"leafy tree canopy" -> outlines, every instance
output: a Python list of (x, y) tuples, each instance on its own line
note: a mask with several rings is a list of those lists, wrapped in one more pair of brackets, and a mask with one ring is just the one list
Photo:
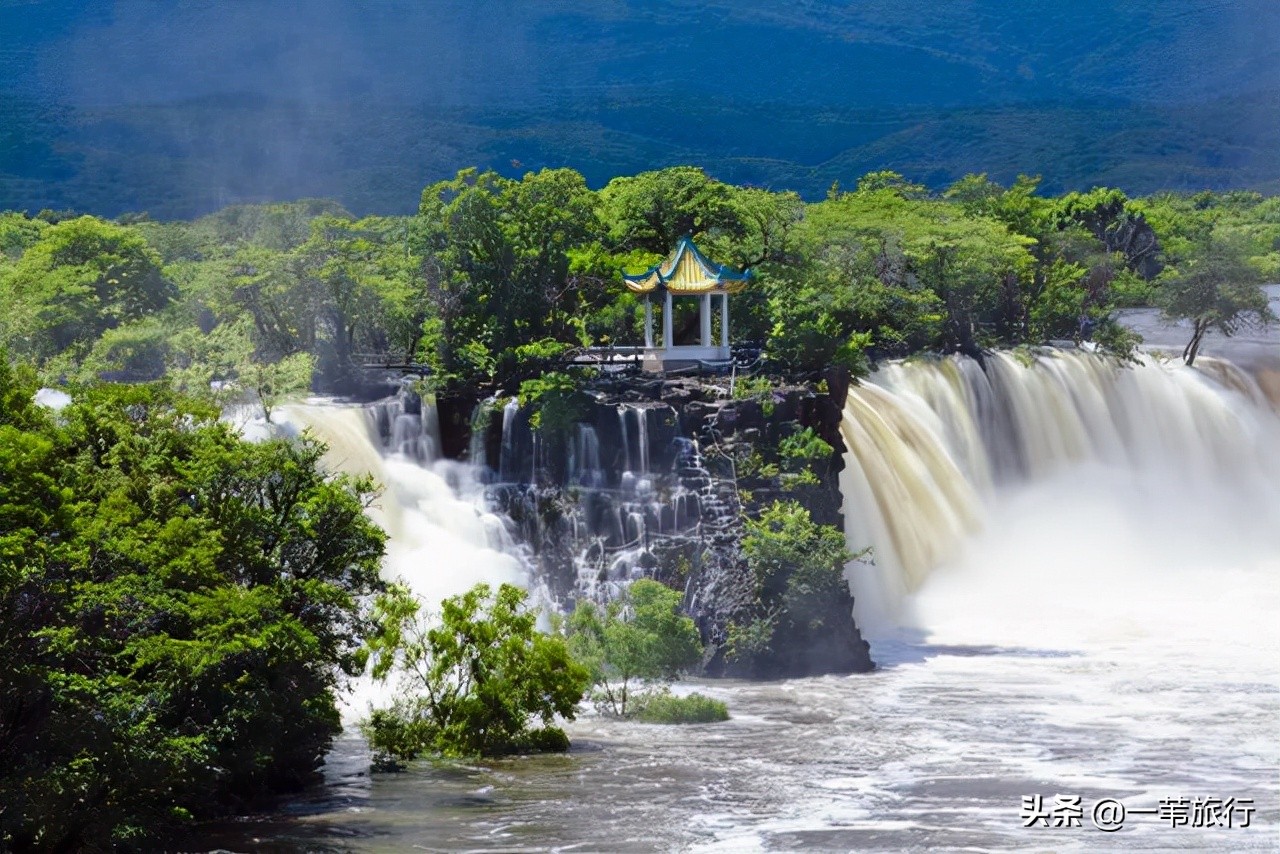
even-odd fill
[(745, 520), (746, 532), (742, 540), (742, 553), (756, 582), (757, 616), (753, 620), (729, 627), (728, 657), (748, 667), (767, 664), (777, 638), (783, 637), (788, 645), (813, 644), (822, 634), (831, 603), (841, 600), (848, 588), (843, 573), (844, 565), (855, 556), (847, 550), (843, 533), (836, 528), (815, 523), (806, 508), (797, 501), (776, 501), (756, 518)]
[(1216, 232), (1183, 269), (1168, 275), (1161, 288), (1159, 302), (1165, 317), (1171, 320), (1189, 320), (1192, 325), (1192, 335), (1182, 354), (1187, 364), (1193, 364), (1207, 332), (1213, 328), (1225, 336), (1231, 336), (1240, 328), (1251, 323), (1260, 325), (1277, 320), (1268, 305), (1267, 295), (1259, 286), (1261, 278), (1258, 270), (1248, 263), (1248, 244), (1236, 236)]
[(592, 680), (598, 690), (596, 697), (597, 704), (617, 715), (628, 714), (628, 703), (636, 701), (636, 683), (651, 685), (668, 681), (698, 664), (702, 654), (702, 644), (693, 620), (680, 614), (681, 594), (651, 579), (638, 579), (626, 588), (621, 595), (603, 607), (586, 600), (580, 601), (564, 627), (573, 656), (589, 668)]
[(88, 347), (103, 332), (162, 309), (176, 296), (176, 288), (164, 275), (159, 257), (139, 234), (129, 229), (88, 216), (60, 222), (44, 230), (0, 281), (0, 300), (9, 310), (0, 334), (16, 354), (43, 360), (71, 347)]
[(536, 613), (525, 606), (527, 593), (506, 583), (495, 591), (481, 583), (466, 593), (444, 601), (438, 618), (424, 612), (421, 604), (399, 588), (380, 600), (378, 612), (379, 629), (368, 640), (374, 678), (399, 677), (399, 696), (391, 707), (375, 711), (362, 726), (381, 766), (395, 766), (425, 753), (448, 756), (492, 756), (538, 750), (562, 750), (568, 747), (567, 737), (554, 724), (556, 716), (571, 720), (589, 682), (588, 670), (573, 660), (563, 639), (537, 631)]
[(244, 443), (204, 405), (149, 386), (96, 386), (73, 390), (73, 403), (53, 417), (29, 404), (35, 387), (0, 360), (0, 546), (0, 733), (0, 847), (52, 849), (148, 845), (189, 821), (248, 807), (311, 781), (339, 724), (334, 698), (343, 674), (357, 672), (368, 597), (377, 590), (384, 535), (363, 515), (371, 484), (320, 474), (320, 447), (309, 440)]
[[(1280, 201), (1253, 192), (1162, 194), (1137, 199), (1108, 186), (1051, 198), (1040, 194), (1040, 177), (1023, 175), (1006, 187), (983, 175), (968, 175), (936, 197), (896, 171), (874, 171), (808, 205), (794, 193), (728, 184), (695, 167), (679, 166), (617, 178), (596, 192), (572, 169), (547, 169), (515, 179), (471, 168), (425, 189), (416, 216), (355, 218), (337, 204), (322, 200), (237, 206), (191, 222), (155, 222), (141, 216), (115, 223), (70, 214), (0, 215), (0, 339), (16, 356), (36, 361), (50, 381), (95, 377), (136, 381), (163, 377), (219, 401), (253, 386), (307, 387), (299, 377), (311, 363), (317, 389), (352, 393), (366, 363), (427, 363), (436, 390), (475, 392), (480, 385), (511, 395), (541, 371), (560, 371), (574, 347), (642, 343), (641, 299), (622, 288), (619, 272), (640, 270), (662, 258), (682, 234), (691, 234), (714, 260), (757, 273), (750, 287), (730, 301), (735, 341), (758, 344), (781, 370), (802, 376), (836, 364), (861, 372), (869, 361), (924, 351), (962, 351), (1089, 338), (1125, 352), (1133, 341), (1112, 319), (1116, 307), (1159, 304), (1164, 283), (1212, 260), (1202, 249), (1213, 236), (1231, 235), (1249, 266), (1271, 281), (1280, 276)], [(697, 334), (692, 304), (678, 304), (674, 333), (681, 339)], [(530, 362), (522, 348), (550, 340), (561, 348), (559, 357)]]

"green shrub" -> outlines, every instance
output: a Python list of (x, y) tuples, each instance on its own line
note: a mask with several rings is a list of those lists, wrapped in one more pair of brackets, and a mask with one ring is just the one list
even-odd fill
[(644, 723), (665, 724), (706, 723), (725, 721), (729, 719), (728, 709), (725, 703), (697, 693), (682, 697), (674, 696), (666, 691), (645, 696), (637, 705), (634, 718)]
[(796, 471), (822, 461), (829, 460), (833, 452), (832, 446), (814, 432), (811, 427), (807, 427), (784, 438), (779, 444), (779, 455), (790, 471)]
[(492, 756), (547, 750), (567, 750), (568, 738), (553, 723), (557, 715), (571, 721), (591, 679), (588, 669), (571, 659), (565, 639), (536, 630), (536, 614), (525, 606), (526, 592), (505, 583), (495, 593), (482, 583), (464, 594), (445, 600), (438, 619), (423, 614), (420, 604), (399, 587), (379, 599), (376, 615), (380, 628), (368, 641), (374, 679), (385, 680), (393, 671), (400, 674), (400, 696), (389, 709), (375, 711), (362, 726), (379, 767), (394, 767), (425, 753), (452, 756)]
[(746, 375), (736, 377), (733, 382), (732, 397), (736, 400), (743, 400), (755, 398), (762, 398), (772, 393), (774, 385), (768, 376), (752, 376)]
[(732, 622), (728, 625), (726, 644), (726, 658), (731, 661), (749, 661), (767, 656), (772, 650), (772, 643), (776, 625), (776, 618), (772, 615), (766, 618), (753, 619), (745, 623)]
[(796, 473), (785, 473), (781, 475), (781, 485), (783, 490), (787, 492), (792, 492), (803, 487), (812, 486), (817, 486), (821, 484), (821, 480), (812, 469), (806, 468)]
[(580, 389), (580, 381), (566, 373), (553, 371), (521, 383), (519, 393), (520, 406), (532, 406), (536, 409), (529, 422), (533, 429), (563, 434), (578, 420), (583, 416), (586, 400)]
[(1092, 337), (1093, 342), (1107, 352), (1122, 359), (1128, 360), (1132, 359), (1134, 350), (1142, 343), (1142, 336), (1138, 333), (1129, 329), (1113, 319), (1109, 318), (1099, 324)]
[(1123, 268), (1117, 271), (1110, 284), (1110, 295), (1111, 303), (1116, 307), (1139, 307), (1151, 305), (1158, 291), (1158, 286), (1153, 282), (1143, 278), (1133, 271)]
[(841, 574), (843, 566), (853, 557), (846, 548), (843, 534), (834, 527), (816, 524), (805, 507), (794, 501), (776, 501), (755, 519), (748, 519), (742, 545), (743, 552), (761, 587), (784, 586), (793, 575), (830, 576), (832, 583)]
[(748, 518), (742, 544), (743, 553), (756, 578), (761, 602), (768, 607), (781, 606), (786, 617), (793, 623), (808, 624), (815, 628), (831, 599), (847, 591), (842, 568), (853, 556), (846, 547), (843, 533), (834, 527), (815, 523), (806, 508), (794, 501), (776, 501), (754, 520)]
[(700, 660), (703, 649), (697, 629), (692, 619), (679, 613), (681, 594), (654, 580), (641, 579), (634, 582), (619, 598), (603, 608), (589, 601), (581, 601), (564, 625), (571, 651), (576, 659), (589, 667), (596, 690), (594, 698), (599, 709), (621, 716), (628, 713), (628, 703), (643, 698), (644, 686), (671, 680)]
[(736, 470), (738, 478), (758, 478), (766, 481), (779, 475), (779, 466), (775, 463), (766, 462), (762, 454), (757, 450), (751, 449), (749, 453), (737, 461)]

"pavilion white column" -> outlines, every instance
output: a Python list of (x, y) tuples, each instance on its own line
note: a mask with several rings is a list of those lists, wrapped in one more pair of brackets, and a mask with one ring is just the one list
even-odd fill
[(721, 312), (720, 345), (727, 356), (730, 345), (729, 340), (729, 295), (726, 293), (722, 295), (721, 304)]
[(701, 298), (700, 313), (701, 330), (700, 343), (702, 347), (711, 347), (712, 317), (711, 294), (704, 294)]
[(673, 344), (673, 325), (672, 296), (670, 291), (665, 291), (665, 300), (662, 319), (663, 325), (662, 336), (663, 344), (663, 348), (669, 350)]
[(652, 305), (650, 296), (646, 294), (644, 304), (645, 319), (644, 320), (644, 343), (646, 348), (651, 349), (654, 347), (653, 333), (653, 318)]

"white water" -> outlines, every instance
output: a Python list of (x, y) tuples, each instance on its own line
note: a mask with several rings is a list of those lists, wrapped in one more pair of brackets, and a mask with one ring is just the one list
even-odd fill
[[(439, 438), (434, 410), (424, 404), (422, 416), (406, 415), (393, 404), (383, 404), (391, 412), (365, 407), (320, 403), (283, 407), (277, 419), (287, 431), (308, 431), (328, 446), (324, 461), (333, 470), (355, 475), (371, 475), (383, 490), (368, 513), (389, 534), (383, 576), (405, 584), (433, 610), (443, 599), (465, 592), (477, 583), (529, 585), (528, 571), (502, 519), (486, 510), (474, 467), (438, 459)], [(348, 718), (363, 716), (370, 703), (385, 698), (387, 692), (361, 681), (346, 708)], [(390, 448), (383, 448), (376, 428), (379, 416), (390, 421)]]
[[(1114, 794), (1131, 807), (1153, 807), (1164, 797), (1250, 797), (1260, 807), (1250, 836), (1178, 833), (1151, 817), (1129, 818), (1125, 837), (1024, 835), (1027, 844), (1090, 848), (1104, 838), (1160, 849), (1280, 847), (1276, 807), (1280, 786), (1280, 423), (1244, 375), (1229, 365), (1207, 363), (1199, 370), (1149, 359), (1125, 369), (1083, 353), (1055, 353), (1025, 365), (1010, 355), (995, 355), (985, 375), (968, 359), (891, 366), (851, 392), (845, 415), (847, 533), (852, 546), (872, 545), (875, 563), (857, 562), (848, 569), (861, 624), (904, 712), (912, 720), (918, 747), (858, 783), (873, 803), (899, 803), (904, 790), (920, 794), (922, 783), (950, 780), (973, 799), (954, 819), (956, 828), (1007, 827), (1017, 814), (1018, 794), (1081, 794), (1086, 804)], [(907, 839), (945, 832), (946, 823), (915, 810)], [(804, 809), (771, 832), (795, 829), (816, 817)], [(1002, 802), (991, 802), (1002, 781), (1016, 781)], [(875, 821), (850, 815), (852, 826), (874, 828)]]
[(1147, 358), (1135, 367), (1123, 367), (1091, 354), (1059, 352), (1042, 355), (1029, 365), (1008, 354), (992, 355), (985, 373), (968, 358), (892, 365), (850, 392), (843, 428), (846, 444), (846, 529), (852, 547), (872, 546), (874, 562), (851, 566), (851, 584), (867, 603), (857, 609), (862, 622), (874, 631), (899, 626), (935, 630), (939, 616), (920, 614), (958, 574), (967, 589), (990, 585), (1033, 593), (1061, 583), (1087, 593), (1095, 583), (1114, 591), (1132, 581), (1161, 588), (1180, 580), (1179, 567), (1193, 565), (1210, 574), (1224, 563), (1237, 566), (1280, 556), (1280, 423), (1245, 376), (1224, 363), (1207, 362), (1203, 371)]

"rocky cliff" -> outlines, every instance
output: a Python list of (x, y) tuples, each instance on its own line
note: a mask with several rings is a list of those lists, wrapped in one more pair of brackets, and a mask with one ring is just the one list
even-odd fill
[[(544, 586), (564, 605), (582, 596), (605, 598), (636, 577), (652, 577), (685, 592), (685, 609), (696, 619), (707, 645), (706, 674), (771, 678), (869, 670), (873, 665), (852, 617), (852, 599), (842, 582), (835, 595), (811, 597), (802, 614), (781, 595), (786, 577), (765, 585), (742, 552), (747, 522), (778, 502), (802, 507), (815, 524), (841, 530), (842, 511), (837, 479), (843, 449), (838, 430), (845, 381), (834, 375), (817, 388), (777, 385), (754, 379), (734, 383), (683, 379), (598, 381), (573, 400), (520, 406), (515, 400), (482, 403), (471, 421), (443, 418), (445, 448), (461, 449), (490, 469), (492, 502), (515, 522), (530, 550)], [(750, 628), (759, 636), (750, 655), (730, 641)]]

